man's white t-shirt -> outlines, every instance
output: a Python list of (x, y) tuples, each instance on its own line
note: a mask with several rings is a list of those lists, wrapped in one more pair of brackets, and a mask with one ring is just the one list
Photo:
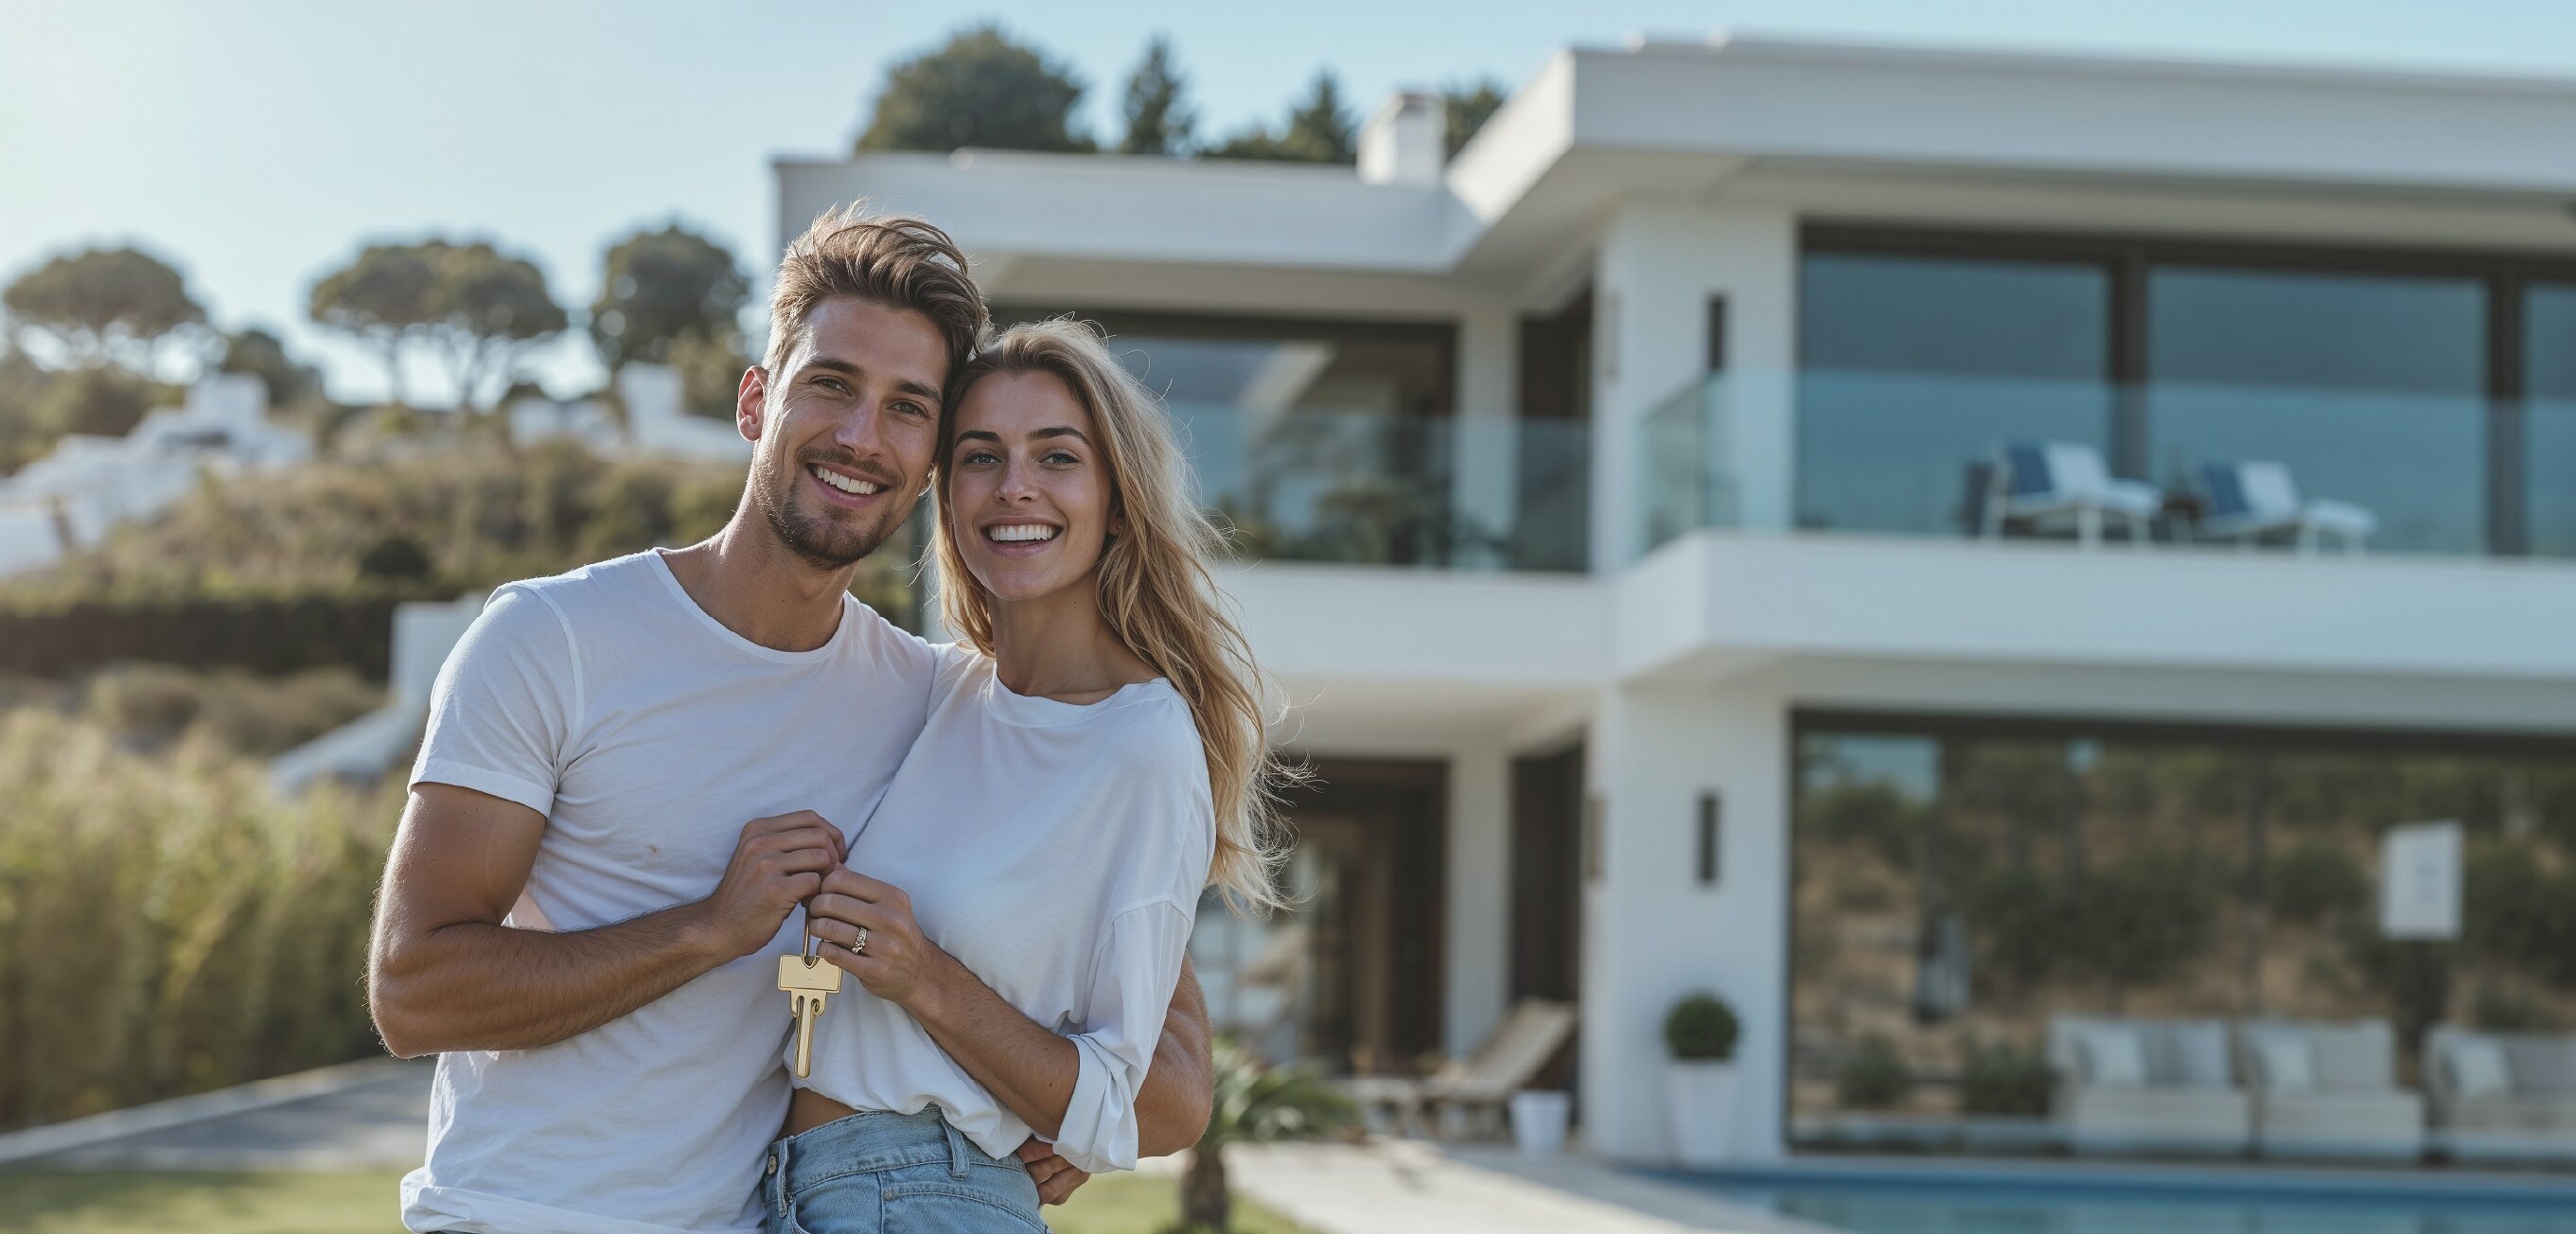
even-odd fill
[[(1163, 678), (1129, 685), (1087, 706), (1017, 694), (998, 681), (993, 660), (964, 647), (945, 646), (930, 719), (875, 815), (849, 839), (848, 866), (904, 889), (923, 932), (1019, 1011), (1074, 1042), (1079, 1071), (1054, 1147), (1070, 1163), (1092, 1172), (1136, 1167), (1139, 1141), (1134, 1106), (1163, 1027), (1213, 853), (1215, 829), (1207, 762), (1188, 704)], [(933, 1106), (987, 1153), (1006, 1158), (1032, 1131), (941, 1048), (909, 1013), (848, 981), (819, 1021), (807, 1087), (857, 1109), (914, 1112)]]
[[(810, 808), (845, 828), (869, 817), (924, 723), (938, 659), (927, 645), (850, 599), (831, 641), (810, 652), (770, 650), (733, 633), (692, 601), (659, 554), (650, 551), (498, 590), (441, 671), (413, 781), (456, 785), (522, 804), (548, 818), (520, 908), (554, 931), (588, 929), (705, 898), (718, 885), (746, 821)], [(627, 1015), (557, 1044), (526, 1051), (445, 1053), (436, 1067), (427, 1162), (403, 1181), (403, 1221), (413, 1230), (642, 1234), (758, 1230), (755, 1186), (789, 1100), (780, 1054), (790, 1028), (787, 996), (775, 988), (776, 955), (799, 949), (803, 921), (792, 914), (771, 947), (713, 970)]]

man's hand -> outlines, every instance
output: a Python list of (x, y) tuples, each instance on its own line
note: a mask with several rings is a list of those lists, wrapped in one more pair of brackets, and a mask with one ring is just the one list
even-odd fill
[(1056, 1153), (1048, 1143), (1031, 1136), (1016, 1151), (1016, 1156), (1024, 1165), (1037, 1187), (1043, 1205), (1060, 1205), (1092, 1177), (1089, 1173), (1072, 1166)]
[(751, 820), (742, 830), (736, 848), (716, 889), (694, 909), (723, 952), (737, 959), (768, 947), (790, 912), (822, 888), (824, 873), (834, 869), (846, 854), (840, 829), (810, 810)]
[[(809, 929), (824, 944), (818, 949), (827, 960), (858, 978), (871, 995), (914, 1011), (918, 999), (935, 988), (939, 970), (956, 962), (922, 933), (905, 892), (892, 885), (845, 868), (832, 868), (820, 878), (820, 890), (807, 905)], [(866, 932), (861, 946), (860, 931)]]

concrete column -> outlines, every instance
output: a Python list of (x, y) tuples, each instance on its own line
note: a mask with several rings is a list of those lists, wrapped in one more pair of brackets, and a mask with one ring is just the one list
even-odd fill
[[(1585, 1137), (1592, 1148), (1613, 1159), (1655, 1161), (1671, 1156), (1661, 1022), (1675, 1000), (1695, 990), (1713, 990), (1733, 1006), (1743, 1027), (1736, 1052), (1741, 1075), (1735, 1119), (1737, 1152), (1756, 1161), (1781, 1155), (1786, 1016), (1787, 828), (1787, 710), (1782, 699), (1759, 695), (1613, 688), (1604, 695), (1590, 750), (1588, 780), (1597, 803), (1597, 875), (1585, 882), (1581, 1040)], [(1704, 886), (1696, 878), (1698, 800), (1713, 790), (1722, 803), (1719, 880)]]
[[(1517, 345), (1515, 317), (1507, 306), (1488, 306), (1463, 314), (1460, 320), (1452, 465), (1454, 481), (1451, 497), (1454, 511), (1481, 531), (1508, 537), (1518, 517), (1518, 476), (1516, 382)], [(1502, 553), (1493, 551), (1463, 552), (1454, 564), (1461, 568), (1496, 569), (1508, 564)]]
[(1641, 541), (1641, 425), (1648, 414), (1703, 375), (1708, 357), (1708, 307), (1713, 296), (1725, 298), (1727, 342), (1726, 437), (1714, 453), (1728, 464), (1738, 498), (1737, 526), (1768, 530), (1789, 526), (1793, 436), (1789, 378), (1795, 363), (1796, 216), (1785, 207), (1751, 202), (1685, 205), (1643, 204), (1620, 210), (1603, 233), (1596, 269), (1596, 442), (1593, 544), (1597, 566), (1616, 570), (1633, 558)]
[(1499, 742), (1461, 747), (1449, 760), (1443, 1027), (1445, 1052), (1462, 1058), (1478, 1045), (1501, 1018), (1508, 981), (1509, 758)]

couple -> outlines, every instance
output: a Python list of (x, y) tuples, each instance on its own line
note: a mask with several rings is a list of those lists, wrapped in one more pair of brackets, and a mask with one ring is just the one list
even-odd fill
[[(1207, 571), (1216, 536), (1192, 500), (1162, 411), (1087, 328), (1051, 321), (987, 336), (987, 311), (959, 250), (935, 226), (849, 210), (820, 218), (781, 260), (767, 355), (740, 380), (736, 421), (755, 448), (744, 495), (728, 526), (704, 544), (621, 558), (499, 590), (444, 667), (383, 886), (370, 956), (370, 1005), (389, 1050), (438, 1055), (427, 1161), (402, 1186), (411, 1230), (563, 1232), (1025, 1230), (1088, 1176), (1194, 1143), (1210, 1114), (1209, 1029), (1184, 952), (1203, 887), (1268, 904), (1270, 791), (1284, 773), (1265, 748), (1258, 672)], [(925, 487), (936, 494), (935, 568), (952, 645), (933, 647), (897, 629), (848, 594), (855, 564), (901, 528)], [(848, 977), (816, 1025), (810, 1076), (790, 1081), (791, 1019), (775, 956), (802, 951), (807, 934)]]

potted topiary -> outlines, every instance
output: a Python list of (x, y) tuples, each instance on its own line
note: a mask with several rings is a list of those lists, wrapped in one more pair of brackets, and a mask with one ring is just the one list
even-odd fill
[(1670, 1057), (1668, 1090), (1677, 1160), (1685, 1166), (1706, 1167), (1722, 1164), (1730, 1155), (1737, 1076), (1733, 1060), (1739, 1032), (1738, 1018), (1728, 1004), (1713, 993), (1701, 992), (1682, 998), (1669, 1012), (1664, 1027)]

